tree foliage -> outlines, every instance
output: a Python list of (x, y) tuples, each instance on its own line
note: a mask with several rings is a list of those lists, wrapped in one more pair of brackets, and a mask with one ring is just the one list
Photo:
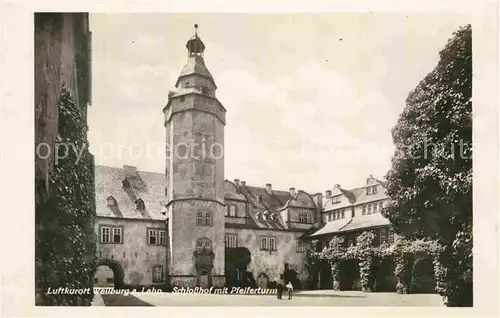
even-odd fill
[(457, 30), (440, 53), (440, 59), (437, 65), (408, 96), (405, 107), (392, 133), (396, 150), (392, 160), (392, 167), (386, 176), (387, 181), (386, 186), (389, 203), (382, 212), (391, 222), (396, 232), (412, 239), (430, 238), (439, 242), (444, 248), (438, 255), (441, 270), (437, 274), (440, 295), (444, 296), (449, 306), (472, 305), (471, 287), (458, 273), (472, 273), (472, 84), (472, 35), (470, 25)]
[[(64, 287), (91, 291), (82, 295), (70, 294), (44, 295), (41, 301), (41, 305), (89, 305), (93, 295), (93, 281), (96, 247), (96, 239), (94, 230), (95, 216), (95, 203), (93, 165), (93, 161), (88, 149), (85, 122), (80, 110), (71, 97), (67, 90), (63, 89), (59, 104), (59, 118), (58, 135), (56, 141), (59, 145), (73, 145), (79, 150), (85, 148), (79, 161), (73, 148), (64, 153), (59, 153), (60, 158), (50, 176), (50, 195), (48, 199), (36, 207), (36, 280), (40, 293), (46, 293), (49, 287), (53, 289)], [(59, 151), (65, 151), (65, 147), (60, 147)]]

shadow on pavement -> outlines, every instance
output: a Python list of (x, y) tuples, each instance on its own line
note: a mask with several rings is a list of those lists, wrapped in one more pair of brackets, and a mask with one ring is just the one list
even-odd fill
[(111, 294), (109, 295), (101, 295), (106, 306), (153, 306), (152, 304), (145, 302), (134, 296), (130, 295), (124, 296), (126, 295), (115, 294)]

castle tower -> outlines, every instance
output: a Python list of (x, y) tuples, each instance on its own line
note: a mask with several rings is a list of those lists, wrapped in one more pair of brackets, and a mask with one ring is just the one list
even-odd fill
[(214, 79), (205, 65), (204, 56), (205, 46), (197, 33), (197, 25), (195, 25), (195, 35), (185, 44), (188, 52), (187, 61), (175, 85), (176, 90), (169, 93), (167, 105), (164, 109), (166, 134), (166, 170), (167, 186), (165, 193), (167, 197), (166, 212), (168, 220), (169, 241), (168, 272), (170, 286), (188, 287), (201, 286), (224, 286), (224, 224), (225, 212), (223, 187), (224, 177), (224, 143), (225, 109), (215, 96), (216, 86)]

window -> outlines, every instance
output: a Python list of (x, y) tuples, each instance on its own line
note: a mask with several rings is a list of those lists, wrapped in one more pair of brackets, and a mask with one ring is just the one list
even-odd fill
[(145, 209), (145, 205), (143, 200), (139, 198), (135, 202), (137, 211), (138, 210), (143, 210)]
[(237, 246), (237, 238), (236, 234), (225, 234), (225, 247), (228, 248), (236, 248)]
[(378, 203), (374, 203), (373, 206), (373, 213), (377, 213)]
[(116, 203), (116, 199), (115, 201), (114, 197), (111, 196), (107, 198), (107, 205), (110, 206), (115, 206), (117, 205)]
[(381, 244), (386, 243), (387, 243), (387, 238), (388, 240), (387, 233), (387, 228), (384, 228), (380, 229), (380, 242)]
[(345, 217), (345, 210), (342, 210), (341, 213), (341, 218), (344, 219)]
[(394, 242), (394, 233), (390, 228), (388, 231), (388, 242), (389, 244), (393, 244)]
[(366, 215), (366, 209), (367, 209), (366, 205), (363, 205), (362, 208), (362, 215)]
[(377, 185), (373, 186), (372, 187), (372, 194), (376, 194), (377, 192)]
[(266, 250), (267, 248), (267, 237), (261, 237), (261, 241), (260, 248), (262, 250)]
[(297, 240), (297, 247), (296, 252), (298, 253), (302, 253), (306, 251), (306, 249), (307, 245), (302, 241), (301, 240)]
[(382, 212), (383, 206), (383, 201), (379, 202), (379, 212)]
[(269, 250), (274, 251), (276, 250), (275, 238), (272, 237), (268, 239)]
[(367, 187), (366, 190), (366, 195), (371, 195), (371, 187)]
[(148, 241), (150, 245), (156, 245), (157, 243), (157, 234), (158, 236), (157, 230), (149, 230), (149, 239)]
[(310, 214), (306, 212), (304, 213), (300, 213), (299, 216), (299, 222), (302, 223), (310, 223)]
[(101, 227), (101, 243), (109, 243), (111, 242), (110, 237), (110, 227)]
[(166, 231), (160, 230), (159, 233), (160, 241), (160, 245), (165, 246), (166, 246)]
[(373, 205), (369, 204), (367, 206), (367, 214), (372, 214), (372, 206)]
[(113, 228), (113, 243), (122, 243), (122, 228), (116, 227), (117, 228)]
[(152, 279), (153, 283), (159, 283), (163, 282), (163, 266), (161, 265), (154, 265), (152, 271)]
[(341, 196), (339, 195), (335, 195), (337, 196), (333, 196), (332, 199), (332, 203), (340, 203)]
[(232, 217), (236, 217), (237, 215), (237, 206), (232, 204), (231, 204), (227, 206), (226, 216)]
[(212, 216), (211, 212), (207, 211), (208, 212), (197, 212), (196, 223), (199, 226), (211, 226), (212, 224)]
[(184, 102), (185, 100), (185, 96), (181, 96), (180, 98), (180, 102)]
[(262, 250), (275, 251), (276, 249), (276, 241), (274, 237), (261, 237), (261, 241), (260, 248)]
[(328, 218), (330, 222), (333, 218), (333, 212), (331, 212), (328, 214)]
[(123, 243), (123, 226), (122, 226), (105, 225), (100, 227), (100, 243), (111, 243), (118, 244)]
[(156, 229), (148, 229), (148, 244), (151, 245), (158, 245), (165, 246), (166, 244), (166, 230)]
[(211, 251), (212, 246), (211, 245), (211, 241), (207, 238), (198, 238), (196, 242), (196, 249), (197, 253), (200, 253), (204, 251)]

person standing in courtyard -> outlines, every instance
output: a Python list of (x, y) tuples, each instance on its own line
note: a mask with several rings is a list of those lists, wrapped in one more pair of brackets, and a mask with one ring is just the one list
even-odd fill
[(281, 274), (280, 277), (277, 283), (277, 297), (278, 299), (282, 299), (282, 296), (284, 288), (284, 282), (283, 277)]
[(289, 281), (286, 286), (288, 293), (288, 299), (290, 300), (292, 297), (293, 290), (293, 286), (291, 282)]

